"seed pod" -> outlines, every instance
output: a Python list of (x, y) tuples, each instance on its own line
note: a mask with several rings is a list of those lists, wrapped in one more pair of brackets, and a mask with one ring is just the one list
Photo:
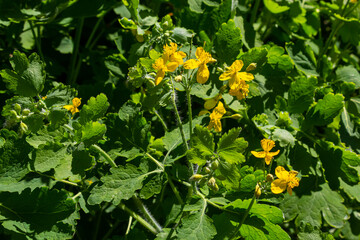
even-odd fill
[(232, 118), (237, 120), (242, 118), (243, 116), (239, 114), (235, 114), (231, 115), (231, 119)]
[(197, 181), (201, 180), (204, 176), (200, 174), (193, 174), (195, 175), (191, 176), (189, 180), (192, 181)]
[(20, 131), (24, 133), (26, 133), (28, 131), (28, 127), (25, 123), (21, 122), (20, 123)]
[(255, 188), (255, 194), (256, 198), (259, 198), (261, 194), (261, 189), (258, 183)]

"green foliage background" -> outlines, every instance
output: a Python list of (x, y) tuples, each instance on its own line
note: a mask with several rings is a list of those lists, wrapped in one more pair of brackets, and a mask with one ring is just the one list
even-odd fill
[[(102, 1), (94, 0), (0, 0), (0, 100), (1, 104), (0, 157), (0, 239), (158, 239), (359, 239), (360, 211), (360, 73), (360, 2), (347, 0), (316, 1), (256, 0), (161, 0), (157, 1), (143, 0)], [(196, 82), (195, 72), (180, 67), (155, 86), (153, 64), (169, 41), (174, 42), (188, 55), (186, 59), (195, 58), (196, 47), (202, 47), (218, 61), (209, 65), (210, 79), (203, 85)], [(227, 92), (226, 83), (218, 78), (236, 60), (243, 60), (245, 68), (253, 62), (258, 66), (251, 72), (256, 78), (249, 83), (249, 93), (246, 99), (238, 100)], [(266, 173), (273, 173), (277, 165), (299, 172), (300, 184), (292, 193), (272, 194)], [(208, 130), (209, 114), (201, 115), (205, 102), (220, 95), (226, 108), (221, 133)], [(261, 151), (260, 141), (265, 138), (274, 140), (280, 153), (268, 168), (262, 159), (255, 158), (249, 151)], [(62, 106), (71, 104), (74, 97), (81, 98), (80, 112), (73, 115)], [(262, 192), (260, 197), (253, 194), (259, 182)], [(194, 174), (202, 174), (197, 181), (190, 181)], [(180, 75), (183, 80), (173, 83), (173, 77)]]

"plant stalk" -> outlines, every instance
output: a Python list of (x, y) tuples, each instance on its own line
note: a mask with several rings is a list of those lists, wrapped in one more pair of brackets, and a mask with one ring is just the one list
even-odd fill
[(132, 198), (134, 201), (136, 205), (145, 216), (145, 218), (149, 221), (151, 225), (155, 227), (157, 232), (158, 233), (162, 231), (162, 228), (155, 218), (152, 216), (150, 212), (145, 206), (139, 198), (135, 194)]
[(74, 76), (76, 65), (77, 59), (79, 52), (79, 48), (81, 35), (84, 23), (84, 17), (80, 18), (77, 28), (75, 36), (75, 40), (74, 51), (72, 55), (71, 62), (70, 73), (68, 77), (68, 83), (72, 85), (73, 84), (75, 83)]
[(93, 150), (97, 151), (100, 155), (104, 157), (107, 162), (113, 167), (116, 168), (117, 166), (115, 162), (113, 160), (102, 148), (95, 144), (94, 144), (89, 147)]

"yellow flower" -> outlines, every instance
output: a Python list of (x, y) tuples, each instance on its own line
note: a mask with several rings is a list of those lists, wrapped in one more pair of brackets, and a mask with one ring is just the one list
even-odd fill
[(156, 71), (157, 69), (157, 74), (155, 78), (155, 84), (158, 85), (163, 79), (165, 75), (165, 71), (166, 72), (170, 71), (171, 72), (175, 71), (178, 65), (176, 62), (168, 62), (167, 64), (163, 58), (158, 58), (152, 66)]
[(236, 96), (238, 100), (240, 100), (245, 99), (248, 94), (249, 90), (249, 85), (243, 81), (238, 85), (235, 86), (238, 88), (230, 88), (229, 93), (230, 95), (235, 96)]
[(182, 65), (183, 63), (183, 58), (187, 57), (185, 53), (181, 51), (177, 51), (178, 46), (177, 45), (176, 43), (171, 42), (170, 45), (165, 45), (163, 48), (163, 56), (164, 62), (170, 61), (171, 62), (175, 62), (179, 65)]
[(254, 79), (254, 78), (253, 74), (246, 72), (238, 72), (242, 69), (243, 65), (244, 65), (242, 60), (236, 60), (231, 66), (227, 68), (227, 69), (224, 73), (220, 75), (219, 80), (223, 81), (225, 80), (229, 80), (229, 85), (231, 89), (239, 89), (240, 86), (239, 85), (243, 84), (244, 81), (250, 81)]
[(212, 58), (211, 54), (205, 51), (202, 47), (198, 47), (195, 54), (197, 59), (191, 59), (186, 61), (184, 65), (185, 70), (186, 69), (192, 69), (199, 68), (197, 74), (197, 82), (201, 84), (205, 83), (208, 79), (210, 74), (206, 64), (215, 62), (217, 61), (213, 58)]
[(77, 113), (78, 111), (79, 113), (79, 109), (78, 108), (81, 104), (81, 98), (79, 98), (75, 97), (72, 101), (72, 105), (66, 105), (62, 107), (68, 110), (73, 114)]
[(285, 170), (282, 166), (278, 166), (275, 170), (275, 173), (278, 178), (271, 183), (271, 191), (275, 194), (279, 194), (287, 190), (287, 191), (291, 196), (292, 194), (292, 188), (299, 186), (299, 179), (296, 177), (298, 173), (297, 171), (291, 171), (289, 172)]
[(208, 126), (206, 127), (210, 130), (214, 127), (216, 132), (221, 132), (222, 128), (220, 118), (221, 120), (222, 116), (226, 113), (226, 111), (224, 107), (222, 102), (219, 102), (217, 106), (210, 115), (210, 122)]
[(269, 165), (274, 156), (278, 155), (280, 151), (281, 150), (279, 150), (275, 152), (270, 152), (271, 149), (275, 146), (275, 142), (272, 140), (268, 139), (264, 139), (262, 140), (261, 141), (261, 145), (264, 151), (260, 152), (252, 151), (251, 152), (255, 157), (260, 158), (265, 158), (265, 161), (267, 165)]

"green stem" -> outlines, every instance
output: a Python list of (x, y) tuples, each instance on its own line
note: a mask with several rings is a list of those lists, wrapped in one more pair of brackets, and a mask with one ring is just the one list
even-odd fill
[(255, 0), (255, 4), (253, 9), (252, 10), (251, 14), (250, 25), (252, 25), (255, 21), (257, 12), (260, 4), (260, 0)]
[(71, 198), (74, 200), (82, 194), (82, 192), (80, 192), (78, 193)]
[(64, 183), (70, 185), (78, 187), (78, 184), (65, 180), (56, 180), (55, 177), (51, 176), (38, 172), (35, 172), (38, 174), (42, 176), (50, 178), (56, 181)]
[(133, 217), (131, 216), (130, 215), (128, 224), (125, 234), (125, 236), (129, 234), (132, 222)]
[(254, 194), (251, 202), (248, 207), (248, 208), (244, 214), (242, 219), (241, 220), (239, 224), (232, 235), (229, 239), (233, 239), (237, 236), (236, 235), (240, 229), (242, 225), (246, 219), (254, 203), (256, 198), (255, 193)]
[(144, 219), (133, 211), (125, 206), (125, 204), (121, 203), (117, 206), (121, 209), (125, 211), (132, 217), (135, 219), (142, 225), (146, 228), (152, 233), (155, 235), (158, 233), (156, 229)]
[(145, 155), (151, 159), (156, 165), (160, 167), (163, 172), (164, 170), (164, 165), (161, 163), (148, 153), (145, 153)]
[(31, 29), (32, 34), (35, 41), (36, 46), (40, 56), (43, 61), (44, 59), (44, 58), (41, 47), (40, 39), (40, 35), (39, 26), (38, 29), (38, 34), (36, 35), (34, 28), (33, 22), (31, 21), (29, 21), (29, 22)]
[(179, 128), (181, 135), (183, 141), (187, 151), (188, 149), (189, 151), (189, 147), (186, 140), (184, 131), (182, 123), (176, 104), (175, 94), (175, 89), (173, 81), (173, 80), (170, 76), (171, 82), (171, 84), (173, 93), (171, 98), (172, 102), (171, 100), (175, 113), (176, 117), (179, 127)]
[(89, 37), (85, 45), (85, 48), (88, 48), (89, 47), (92, 40), (99, 26), (99, 25), (103, 19), (104, 17), (104, 15), (100, 17), (97, 21), (91, 32)]
[[(343, 22), (341, 22), (338, 20), (336, 20), (335, 24), (334, 22), (334, 27), (333, 27), (331, 32), (329, 36), (326, 41), (324, 46), (320, 52), (318, 59), (318, 63), (321, 61), (323, 55), (325, 55), (333, 39), (333, 38), (338, 31), (341, 27), (343, 24)], [(318, 65), (319, 68), (320, 64), (318, 64)]]
[(184, 203), (181, 197), (179, 192), (175, 186), (171, 179), (168, 175), (169, 174), (165, 173), (169, 184), (173, 191), (180, 205), (183, 205)]
[(167, 131), (168, 131), (167, 125), (166, 124), (156, 109), (153, 110), (155, 114), (163, 126), (164, 130)]
[(191, 90), (191, 86), (187, 86), (186, 89), (187, 100), (188, 106), (189, 125), (190, 141), (189, 140), (190, 144), (190, 148), (192, 145), (192, 133), (193, 129), (192, 124), (192, 111), (191, 96), (190, 94)]
[(93, 240), (96, 240), (97, 238), (97, 236), (98, 234), (101, 221), (101, 218), (105, 207), (102, 207), (99, 213), (96, 223), (95, 231), (93, 235)]
[(73, 54), (71, 60), (71, 61), (70, 73), (68, 77), (68, 82), (69, 84), (73, 84), (75, 82), (74, 79), (74, 73), (76, 65), (76, 61), (79, 53), (79, 48), (81, 35), (84, 23), (84, 17), (80, 18), (76, 30), (75, 38), (75, 42)]
[(161, 232), (162, 230), (162, 228), (155, 218), (152, 216), (150, 212), (145, 206), (139, 198), (135, 195), (132, 198), (134, 201), (136, 205), (145, 216), (145, 217), (151, 224), (151, 225), (155, 227), (157, 232)]
[[(119, 223), (120, 225), (120, 220), (116, 220), (115, 225), (114, 223), (111, 227), (103, 237), (102, 240), (108, 240), (110, 235), (111, 235), (115, 228), (118, 227)], [(131, 215), (130, 218), (132, 219)], [(131, 222), (130, 223), (131, 225)]]
[(97, 151), (100, 155), (102, 155), (105, 159), (111, 166), (116, 168), (117, 166), (116, 164), (108, 154), (101, 148), (97, 145), (93, 144), (90, 148), (93, 150)]

